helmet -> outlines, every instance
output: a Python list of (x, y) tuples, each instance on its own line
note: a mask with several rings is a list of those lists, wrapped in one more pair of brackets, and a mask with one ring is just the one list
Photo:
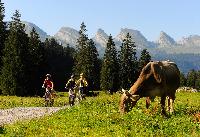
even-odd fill
[(45, 74), (47, 75), (45, 76), (50, 78), (52, 76), (49, 74)]

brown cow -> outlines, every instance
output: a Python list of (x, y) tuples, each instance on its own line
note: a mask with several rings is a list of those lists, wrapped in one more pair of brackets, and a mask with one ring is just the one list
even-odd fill
[(166, 115), (165, 106), (165, 100), (168, 95), (168, 109), (170, 113), (174, 111), (173, 105), (175, 98), (175, 94), (176, 90), (179, 86), (180, 82), (180, 72), (177, 66), (174, 62), (164, 61), (155, 61), (153, 62), (149, 62), (142, 70), (139, 77), (132, 87), (131, 87), (129, 91), (124, 91), (120, 101), (120, 107), (119, 105), (120, 111), (121, 113), (127, 112), (131, 110), (133, 106), (135, 106), (138, 100), (143, 97), (148, 97), (146, 101), (146, 105), (148, 108), (149, 104), (147, 103), (150, 103), (148, 98), (154, 98), (157, 96), (161, 97), (161, 102), (162, 114)]

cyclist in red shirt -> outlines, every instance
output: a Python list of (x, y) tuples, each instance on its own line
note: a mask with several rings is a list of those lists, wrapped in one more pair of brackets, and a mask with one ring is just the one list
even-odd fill
[(46, 78), (43, 83), (42, 88), (46, 88), (46, 91), (44, 96), (46, 99), (46, 93), (49, 93), (49, 91), (52, 95), (52, 93), (54, 90), (53, 91), (54, 85), (52, 81), (51, 76), (50, 74), (46, 74)]

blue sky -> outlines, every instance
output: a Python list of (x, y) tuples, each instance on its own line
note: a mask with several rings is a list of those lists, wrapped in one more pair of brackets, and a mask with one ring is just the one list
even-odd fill
[(34, 23), (50, 35), (53, 35), (63, 26), (71, 27), (78, 30), (82, 21), (84, 21), (86, 25), (87, 33), (89, 37), (93, 37), (96, 32), (98, 28), (102, 28), (107, 34), (111, 34), (115, 37), (119, 33), (121, 28), (127, 28), (139, 30), (148, 40), (153, 41), (157, 39), (159, 35), (160, 31), (164, 31), (176, 40), (180, 40), (182, 36), (196, 35), (194, 34), (200, 35), (200, 0), (97, 0), (31, 0), (1, 0), (4, 4), (6, 12), (6, 16), (5, 19), (6, 21), (10, 20), (15, 10), (19, 10), (21, 14), (21, 20), (23, 20)]

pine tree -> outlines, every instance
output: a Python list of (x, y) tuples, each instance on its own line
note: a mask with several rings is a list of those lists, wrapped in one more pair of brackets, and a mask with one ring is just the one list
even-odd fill
[[(0, 57), (2, 57), (2, 51), (4, 47), (5, 40), (7, 36), (7, 32), (6, 29), (7, 27), (5, 22), (3, 21), (5, 16), (4, 14), (5, 12), (4, 3), (1, 2), (1, 0), (0, 1)], [(2, 65), (2, 61), (0, 59), (0, 65)]]
[(44, 47), (42, 43), (39, 38), (39, 34), (36, 31), (34, 27), (33, 28), (31, 32), (30, 31), (30, 36), (28, 46), (29, 53), (28, 62), (28, 73), (32, 75), (29, 75), (29, 79), (31, 82), (29, 84), (29, 90), (28, 90), (30, 95), (38, 94), (40, 94), (36, 92), (40, 90), (41, 84), (42, 82), (41, 77), (44, 72), (43, 73), (44, 69), (43, 65), (44, 63)]
[(45, 76), (48, 72), (49, 73), (53, 76), (52, 77), (55, 87), (56, 90), (60, 90), (60, 87), (63, 87), (64, 85), (62, 81), (63, 81), (63, 74), (65, 73), (63, 69), (67, 69), (63, 66), (65, 66), (65, 60), (63, 60), (64, 56), (64, 48), (53, 38), (49, 39), (46, 39), (45, 44), (45, 54), (46, 68), (45, 70), (46, 74), (44, 74)]
[(100, 69), (99, 69), (100, 67), (98, 61), (98, 53), (94, 43), (92, 39), (91, 38), (88, 42), (88, 46), (86, 52), (86, 56), (84, 66), (85, 64), (86, 70), (85, 75), (86, 75), (89, 85), (89, 89), (92, 90), (99, 89), (99, 85), (100, 81), (99, 83), (100, 75)]
[(186, 80), (185, 76), (181, 71), (180, 76), (180, 85), (181, 87), (186, 86)]
[(190, 87), (195, 88), (196, 75), (196, 71), (193, 69), (194, 70), (190, 70), (187, 75), (187, 86)]
[(17, 10), (13, 15), (12, 20), (9, 25), (9, 35), (6, 41), (5, 42), (5, 46), (3, 51), (2, 64), (3, 62), (1, 73), (1, 85), (2, 93), (6, 95), (15, 95), (22, 96), (27, 95), (28, 83), (27, 65), (27, 55), (28, 51), (27, 49), (28, 37), (24, 30), (25, 25), (19, 20), (21, 16)]
[(89, 88), (89, 90), (93, 90), (98, 88), (99, 86), (99, 76), (100, 74), (98, 60), (98, 53), (94, 43), (92, 39), (89, 39), (86, 33), (86, 27), (84, 23), (82, 23), (80, 29), (79, 33), (80, 35), (78, 39), (77, 38), (76, 53), (75, 60), (75, 64), (74, 68), (75, 74), (78, 74), (83, 73), (85, 76), (88, 82)]
[(136, 78), (135, 78), (137, 70), (137, 65), (136, 67), (137, 62), (136, 51), (134, 43), (132, 40), (132, 39), (128, 32), (125, 38), (122, 43), (121, 49), (119, 53), (120, 53), (119, 56), (120, 72), (119, 76), (120, 74), (121, 87), (126, 89), (130, 88), (131, 84), (133, 84), (133, 83)]
[(146, 50), (148, 49), (144, 49), (141, 51), (141, 55), (139, 61), (139, 69), (141, 70), (145, 65), (151, 61), (151, 57), (148, 51)]
[(118, 78), (119, 73), (118, 68), (119, 70), (119, 62), (117, 57), (117, 53), (116, 49), (115, 44), (111, 35), (110, 35), (108, 39), (107, 45), (105, 50), (105, 54), (104, 54), (102, 66), (101, 73), (101, 77), (100, 81), (101, 85), (101, 89), (110, 91), (112, 92), (118, 90), (119, 86), (119, 76)]
[(84, 23), (83, 21), (80, 27), (79, 34), (80, 35), (78, 39), (77, 40), (76, 50), (75, 63), (74, 70), (76, 74), (84, 73), (84, 75), (87, 71), (86, 68), (84, 64), (85, 64), (85, 60), (87, 55), (86, 56), (87, 50), (89, 48), (87, 48), (89, 44), (88, 43), (88, 38), (87, 34), (85, 34), (87, 30), (86, 31), (86, 27)]
[(200, 71), (197, 71), (196, 74), (195, 87), (195, 88), (199, 90), (200, 88)]
[(61, 45), (53, 38), (49, 39), (46, 39), (44, 43), (45, 51), (45, 61), (44, 65), (46, 69), (45, 70), (43, 75), (45, 76), (49, 72), (52, 76), (53, 81), (55, 86), (55, 90), (59, 90), (63, 91), (65, 86), (66, 81), (67, 81), (70, 76), (72, 72), (72, 67), (74, 64), (72, 55), (74, 51), (74, 49), (67, 47), (69, 48), (65, 48)]

